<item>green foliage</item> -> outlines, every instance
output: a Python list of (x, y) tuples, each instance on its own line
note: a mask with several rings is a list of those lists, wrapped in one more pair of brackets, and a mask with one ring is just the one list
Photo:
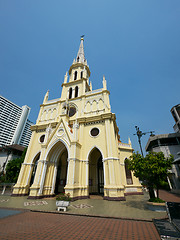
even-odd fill
[(159, 198), (151, 198), (150, 197), (149, 202), (161, 203), (164, 203), (165, 201)]
[(164, 180), (162, 180), (160, 183), (160, 188), (168, 191), (170, 190), (170, 187), (166, 179), (166, 181)]
[[(172, 167), (173, 157), (171, 154), (169, 158), (165, 158), (164, 154), (161, 152), (155, 153), (157, 152), (149, 152), (145, 157), (141, 157), (143, 156), (137, 152), (138, 153), (133, 153), (133, 155), (129, 158), (131, 159), (127, 159), (129, 169), (133, 171), (134, 175), (140, 179), (143, 183), (143, 184), (147, 186), (150, 191), (151, 188), (151, 192), (155, 186), (158, 192), (158, 190), (163, 180), (164, 181), (165, 181), (168, 174), (168, 169), (169, 171)], [(152, 196), (151, 194), (149, 195)]]
[(0, 183), (2, 183), (6, 182), (5, 173), (4, 175), (2, 171), (0, 174)]
[(26, 153), (27, 149), (26, 148), (23, 152), (21, 157), (19, 158), (14, 159), (9, 161), (6, 167), (6, 173), (5, 175), (1, 177), (0, 182), (12, 183), (16, 183), (17, 181), (21, 166), (22, 162), (23, 163)]
[(56, 200), (59, 201), (71, 201), (70, 194), (70, 193), (65, 194), (67, 193), (60, 193), (60, 194), (56, 196)]

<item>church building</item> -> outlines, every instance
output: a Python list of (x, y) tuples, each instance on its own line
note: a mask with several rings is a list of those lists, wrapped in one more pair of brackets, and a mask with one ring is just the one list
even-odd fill
[(128, 143), (121, 143), (118, 131), (115, 114), (111, 112), (111, 108), (109, 98), (105, 77), (103, 76), (102, 89), (92, 90), (92, 85), (89, 81), (91, 73), (84, 54), (83, 38), (81, 38), (80, 45), (77, 56), (70, 67), (69, 71), (64, 77), (64, 81), (62, 87), (61, 97), (53, 100), (49, 100), (49, 90), (45, 95), (43, 103), (40, 107), (40, 111), (35, 125), (31, 126), (32, 134), (31, 139), (24, 162), (21, 168), (17, 183), (14, 187), (13, 192), (13, 196), (20, 196), (29, 195), (29, 198), (34, 198), (51, 197), (61, 192), (70, 193), (72, 200), (87, 198), (92, 194), (98, 194), (103, 196), (107, 200), (125, 200), (125, 196), (129, 194), (142, 194), (142, 188), (140, 182), (128, 169), (125, 163), (125, 159), (131, 157), (133, 150), (130, 139)]

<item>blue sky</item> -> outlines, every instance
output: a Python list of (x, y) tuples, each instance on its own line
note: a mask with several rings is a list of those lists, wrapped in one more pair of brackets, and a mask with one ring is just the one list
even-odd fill
[[(50, 89), (50, 99), (59, 98), (61, 93), (61, 86), (65, 73), (69, 68), (78, 51), (81, 35), (85, 34), (84, 44), (86, 57), (91, 71), (91, 78), (93, 89), (101, 88), (103, 74), (105, 75), (110, 93), (110, 99), (112, 110), (116, 115), (122, 141), (126, 142), (129, 136), (135, 150), (139, 150), (134, 126), (138, 125), (142, 131), (154, 130), (158, 134), (173, 132), (174, 121), (170, 112), (172, 106), (180, 103), (179, 95), (180, 85), (180, 0), (127, 0), (107, 1), (95, 0), (87, 1), (79, 0), (75, 1), (43, 0), (30, 1), (18, 0), (0, 0), (0, 77), (1, 83), (0, 94), (20, 106), (27, 105), (32, 108), (29, 119), (35, 123), (39, 111), (39, 107), (47, 90)], [(144, 147), (149, 137), (144, 135), (142, 139)]]

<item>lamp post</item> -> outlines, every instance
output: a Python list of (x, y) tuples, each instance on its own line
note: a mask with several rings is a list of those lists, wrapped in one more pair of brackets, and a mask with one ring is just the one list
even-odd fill
[(150, 136), (154, 136), (153, 132), (155, 131), (145, 132), (143, 133), (139, 128), (138, 126), (135, 126), (136, 132), (137, 133), (132, 135), (137, 135), (139, 144), (140, 146), (141, 153), (144, 158), (141, 142), (141, 137), (146, 134), (148, 133), (152, 133), (151, 134)]

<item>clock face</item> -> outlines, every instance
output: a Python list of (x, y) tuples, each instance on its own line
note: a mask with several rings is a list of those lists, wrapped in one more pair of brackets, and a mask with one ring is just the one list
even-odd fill
[(74, 107), (70, 107), (69, 112), (69, 117), (70, 117), (74, 116), (76, 112), (76, 108)]

